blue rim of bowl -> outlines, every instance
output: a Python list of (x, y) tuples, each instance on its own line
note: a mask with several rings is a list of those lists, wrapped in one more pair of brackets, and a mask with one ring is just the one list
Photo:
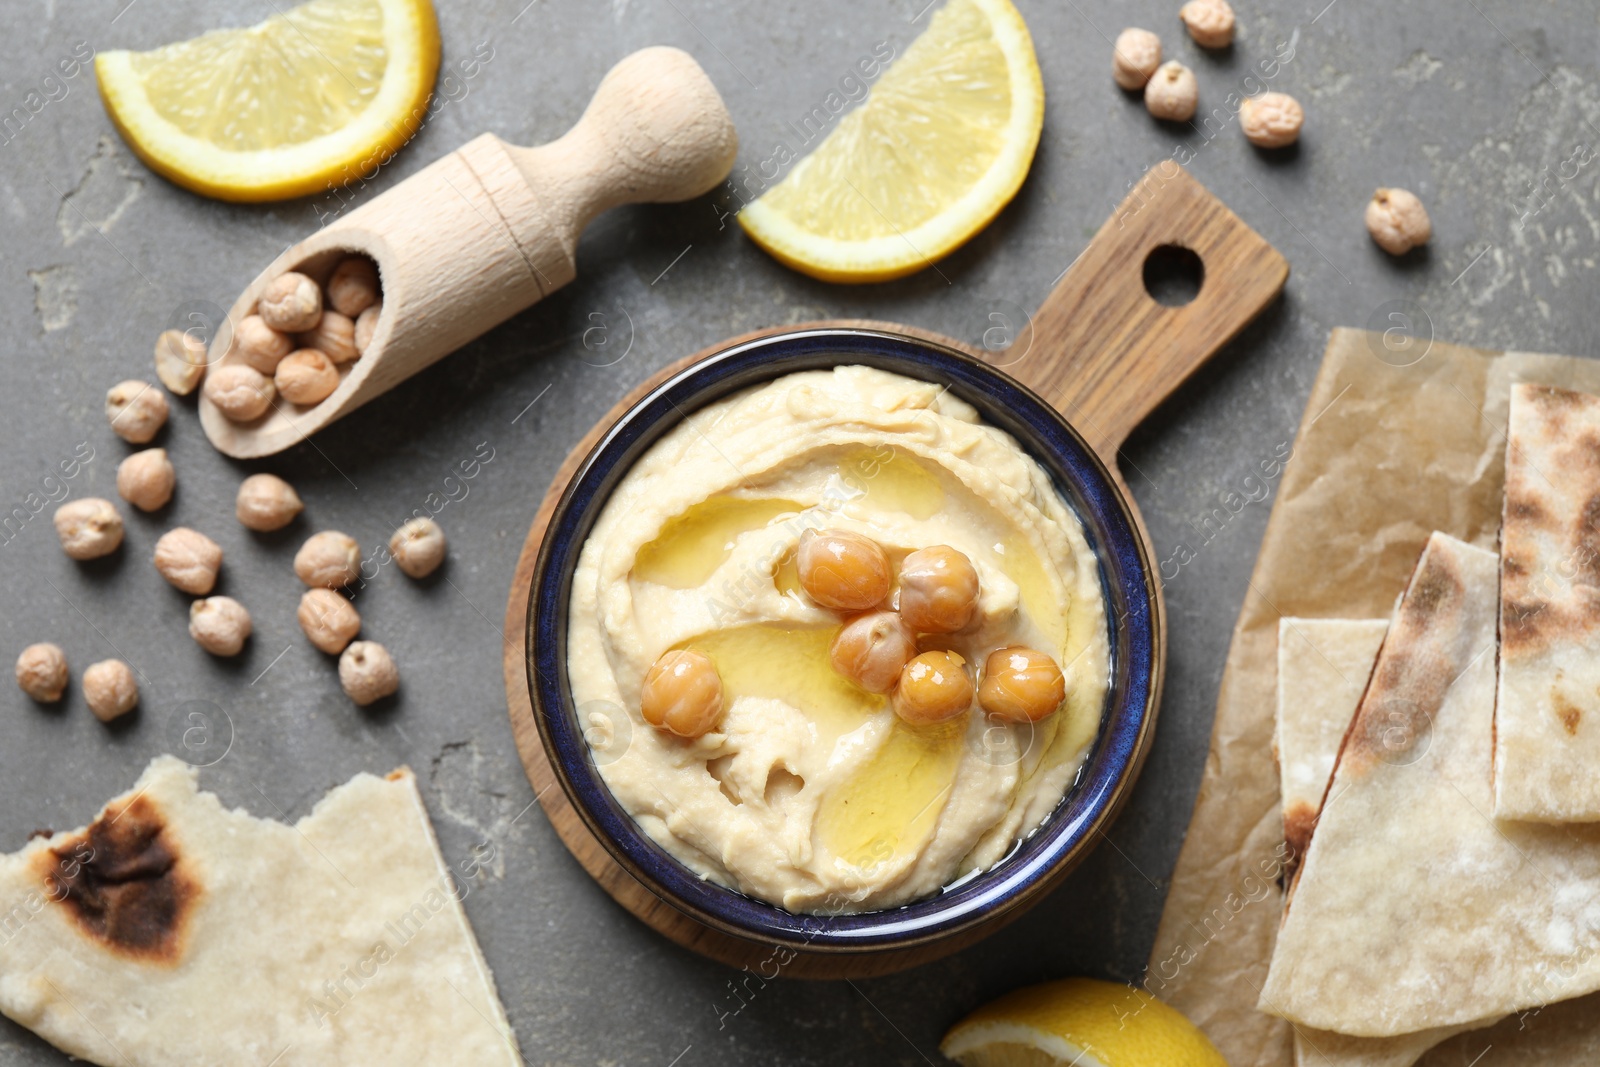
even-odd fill
[[(767, 335), (713, 353), (663, 382), (620, 417), (580, 465), (553, 512), (536, 563), (527, 619), (528, 677), (534, 716), (547, 756), (572, 806), (608, 853), (663, 901), (705, 925), (735, 937), (813, 952), (860, 952), (901, 949), (947, 937), (1010, 911), (1049, 889), (1088, 853), (1137, 777), (1156, 712), (1160, 669), (1155, 574), (1139, 528), (1118, 486), (1098, 456), (1056, 410), (1017, 381), (972, 356), (921, 338), (861, 328), (819, 328)], [(985, 421), (1011, 434), (1044, 468), (1080, 520), (1099, 564), (1112, 648), (1110, 681), (1097, 736), (1075, 782), (1045, 820), (995, 865), (918, 901), (886, 910), (832, 914), (796, 914), (699, 877), (655, 843), (619, 804), (601, 778), (573, 706), (565, 665), (567, 616), (573, 572), (585, 540), (613, 488), (647, 449), (694, 411), (723, 397), (789, 373), (864, 364), (944, 386), (977, 409)]]

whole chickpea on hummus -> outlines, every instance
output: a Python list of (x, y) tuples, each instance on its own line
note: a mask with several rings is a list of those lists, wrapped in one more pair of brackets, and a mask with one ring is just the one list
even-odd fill
[[(613, 492), (581, 552), (570, 601), (568, 668), (574, 699), (602, 775), (616, 798), (656, 842), (699, 875), (794, 911), (879, 909), (910, 902), (998, 861), (1052, 811), (1072, 784), (1098, 729), (1109, 667), (1107, 620), (1097, 563), (1077, 521), (1040, 467), (1004, 432), (981, 423), (974, 409), (938, 386), (860, 365), (791, 374), (703, 408), (649, 449)], [(896, 608), (901, 561), (914, 551), (945, 545), (965, 555), (978, 575), (977, 609), (956, 632), (918, 634), (922, 652), (954, 652), (975, 673), (994, 651), (1022, 645), (1052, 657), (1065, 675), (1065, 701), (1037, 723), (986, 715), (979, 703), (947, 720), (917, 725), (896, 714), (890, 696), (858, 686), (830, 663), (829, 645), (852, 614), (820, 605), (802, 589), (795, 556), (803, 532), (823, 529), (863, 535), (885, 550), (896, 584), (882, 608)], [(676, 649), (708, 656), (722, 682), (722, 711), (708, 731), (689, 738), (646, 723), (640, 693), (656, 659)]]

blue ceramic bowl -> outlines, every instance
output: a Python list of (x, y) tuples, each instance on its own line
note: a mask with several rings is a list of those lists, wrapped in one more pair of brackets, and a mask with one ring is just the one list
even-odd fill
[[(663, 900), (704, 924), (733, 936), (808, 952), (880, 952), (922, 945), (1020, 911), (1047, 891), (1090, 850), (1136, 778), (1155, 717), (1161, 667), (1154, 569), (1127, 502), (1100, 459), (1056, 410), (1005, 374), (959, 351), (910, 336), (870, 329), (802, 329), (735, 344), (690, 366), (657, 387), (619, 419), (583, 462), (555, 509), (537, 561), (528, 617), (529, 681), (535, 717), (548, 758), (575, 810), (614, 859)], [(569, 593), (580, 551), (610, 492), (648, 448), (695, 410), (730, 394), (789, 373), (859, 363), (942, 385), (976, 408), (986, 421), (1010, 433), (1042, 465), (1079, 518), (1097, 558), (1110, 622), (1111, 668), (1099, 734), (1074, 785), (1049, 817), (999, 863), (934, 895), (897, 908), (865, 913), (826, 915), (792, 913), (700, 878), (655, 844), (612, 796), (595, 764), (572, 701), (565, 663)]]

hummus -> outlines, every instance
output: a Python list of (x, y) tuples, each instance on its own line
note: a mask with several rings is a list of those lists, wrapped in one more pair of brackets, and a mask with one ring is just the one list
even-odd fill
[[(1099, 726), (1109, 665), (1106, 613), (1097, 563), (1076, 520), (1041, 469), (1010, 436), (980, 421), (974, 409), (939, 386), (858, 365), (789, 375), (703, 408), (654, 445), (615, 488), (582, 550), (571, 593), (567, 664), (573, 693), (596, 762), (610, 790), (653, 840), (697, 874), (795, 912), (865, 911), (906, 903), (995, 864), (1052, 811), (1073, 782)], [(885, 697), (864, 692), (831, 669), (827, 650), (841, 617), (810, 602), (800, 590), (793, 556), (806, 528), (846, 529), (872, 537), (897, 561), (918, 548), (944, 544), (966, 553), (978, 571), (982, 595), (974, 622), (956, 634), (924, 636), (922, 646), (954, 649), (976, 672), (993, 649), (1021, 643), (1055, 656), (1066, 677), (1067, 702), (1037, 724), (1004, 724), (973, 711), (951, 722), (915, 728), (898, 719)], [(639, 712), (642, 679), (658, 656), (673, 648), (695, 648), (712, 656), (723, 679), (726, 709), (720, 727), (692, 741), (648, 727)]]

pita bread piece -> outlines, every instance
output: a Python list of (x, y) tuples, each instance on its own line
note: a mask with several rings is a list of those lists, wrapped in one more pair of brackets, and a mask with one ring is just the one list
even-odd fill
[[(1285, 834), (1295, 857), (1303, 856), (1311, 838), (1317, 814), (1347, 730), (1366, 687), (1389, 623), (1388, 619), (1364, 620), (1283, 618), (1279, 625), (1276, 746), (1280, 768)], [(1417, 1033), (1382, 1038), (1358, 1037), (1296, 1026), (1294, 1036), (1296, 1067), (1410, 1067), (1431, 1048), (1462, 1031), (1493, 1025), (1495, 1018), (1467, 1026), (1436, 1028)]]
[(1501, 554), (1500, 671), (1494, 773), (1494, 812), (1500, 818), (1549, 822), (1600, 821), (1600, 577), (1600, 398), (1560, 389), (1518, 383), (1511, 390)]
[[(1388, 619), (1362, 620), (1283, 618), (1279, 626), (1276, 746), (1280, 767), (1285, 835), (1296, 857), (1303, 856), (1311, 838), (1317, 814), (1347, 730), (1365, 690), (1389, 623)], [(1296, 1067), (1410, 1067), (1432, 1047), (1463, 1031), (1490, 1026), (1498, 1019), (1486, 1019), (1472, 1025), (1438, 1028), (1392, 1037), (1357, 1037), (1296, 1026), (1294, 1036)]]
[(1498, 561), (1495, 555), (1436, 532), (1429, 540), (1396, 612), (1340, 757), (1281, 929), (1259, 1008), (1312, 1028), (1379, 1038), (1467, 1024), (1600, 989), (1600, 830), (1493, 821), (1490, 779)]
[(293, 827), (224, 808), (214, 795), (197, 791), (195, 769), (168, 755), (152, 762), (132, 791), (108, 803), (88, 829), (33, 840), (19, 852), (0, 857), (0, 1010), (67, 1053), (106, 1067), (173, 1067), (178, 1064), (222, 1063), (320, 1067), (413, 1063), (509, 1067), (522, 1063), (492, 980), (459, 901), (463, 889), (442, 860), (413, 776), (406, 768), (381, 779), (363, 773), (330, 793)]
[(1303, 857), (1341, 745), (1369, 677), (1389, 620), (1362, 620), (1283, 618), (1279, 623), (1277, 711), (1274, 743), (1279, 764), (1285, 837), (1294, 858)]

